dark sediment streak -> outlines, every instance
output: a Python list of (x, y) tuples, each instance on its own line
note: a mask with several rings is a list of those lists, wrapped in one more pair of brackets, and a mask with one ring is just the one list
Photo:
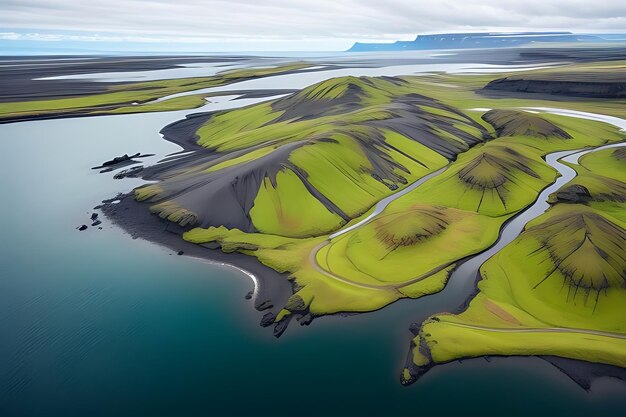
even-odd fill
[(2, 57), (8, 61), (0, 67), (0, 83), (2, 87), (0, 95), (0, 102), (23, 101), (74, 97), (87, 94), (106, 92), (110, 86), (132, 83), (130, 82), (94, 82), (86, 80), (37, 80), (37, 78), (109, 72), (126, 72), (171, 69), (183, 64), (196, 63), (231, 62), (236, 63), (246, 58), (235, 56), (218, 57), (186, 56), (177, 57), (159, 56), (145, 57), (138, 56), (134, 57), (74, 57), (70, 60), (59, 57), (40, 57), (36, 59), (21, 57)]
[(523, 97), (527, 94), (552, 96), (573, 97), (584, 99), (622, 99), (626, 98), (626, 81), (620, 80), (599, 82), (581, 81), (571, 81), (544, 79), (520, 78), (502, 78), (490, 82), (479, 92), (485, 95), (490, 96), (505, 93), (515, 96)]

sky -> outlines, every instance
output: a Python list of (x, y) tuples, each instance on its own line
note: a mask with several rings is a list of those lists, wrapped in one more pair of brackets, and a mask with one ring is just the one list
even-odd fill
[(38, 48), (53, 50), (126, 50), (199, 52), (254, 51), (322, 51), (345, 50), (356, 41), (377, 42), (413, 39), (416, 34), (427, 33), (493, 31), (566, 30), (581, 33), (622, 33), (626, 31), (626, 0), (81, 0), (0, 0), (0, 49), (17, 51)]

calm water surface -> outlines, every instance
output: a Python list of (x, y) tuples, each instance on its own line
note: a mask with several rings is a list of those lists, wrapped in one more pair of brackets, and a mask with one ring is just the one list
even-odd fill
[[(112, 174), (99, 174), (89, 168), (117, 154), (141, 152), (158, 154), (151, 161), (180, 148), (162, 140), (157, 132), (166, 124), (184, 116), (183, 112), (42, 121), (0, 125), (0, 187), (3, 196), (0, 210), (0, 416), (74, 416), (201, 415), (205, 416), (274, 415), (389, 415), (393, 412), (448, 415), (454, 411), (467, 415), (504, 413), (508, 416), (542, 414), (577, 416), (592, 415), (621, 415), (626, 408), (626, 387), (610, 380), (600, 380), (589, 395), (548, 364), (537, 359), (472, 360), (436, 368), (415, 385), (403, 389), (398, 378), (408, 348), (409, 326), (425, 300), (404, 300), (376, 313), (344, 318), (321, 318), (307, 328), (292, 327), (278, 340), (257, 325), (261, 316), (243, 296), (253, 287), (248, 277), (234, 270), (201, 263), (140, 240), (134, 240), (104, 221), (102, 231), (92, 227), (80, 233), (74, 227), (88, 222), (91, 207), (121, 191), (127, 191), (141, 183), (137, 180), (112, 180)], [(230, 102), (225, 98), (207, 108), (230, 107), (252, 102)]]

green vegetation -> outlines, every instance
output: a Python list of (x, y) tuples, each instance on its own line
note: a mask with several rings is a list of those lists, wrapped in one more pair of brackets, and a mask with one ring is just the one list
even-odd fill
[(215, 87), (255, 78), (274, 75), (305, 68), (311, 65), (300, 63), (296, 63), (277, 67), (234, 70), (207, 77), (186, 78), (133, 83), (111, 86), (108, 92), (67, 98), (0, 103), (0, 121), (19, 120), (25, 118), (60, 116), (135, 113), (188, 109), (202, 106), (205, 102), (204, 95), (192, 95), (179, 97), (152, 103), (148, 102), (174, 94), (212, 87)]
[[(480, 91), (495, 75), (462, 76), (438, 75), (396, 78), (346, 77), (328, 80), (281, 99), (211, 115), (194, 130), (201, 149), (189, 160), (159, 167), (158, 183), (135, 189), (136, 199), (149, 203), (151, 211), (188, 229), (182, 238), (198, 244), (218, 244), (224, 252), (241, 252), (290, 277), (295, 292), (273, 319), (277, 324), (294, 317), (316, 317), (332, 313), (373, 311), (404, 297), (418, 298), (442, 290), (458, 262), (493, 245), (504, 223), (533, 203), (542, 190), (557, 179), (557, 172), (542, 159), (550, 152), (601, 145), (624, 139), (616, 128), (599, 122), (520, 110), (525, 107), (554, 107), (626, 116), (621, 100), (560, 101), (488, 97)], [(545, 354), (625, 365), (624, 312), (624, 234), (625, 215), (624, 154), (617, 148), (585, 155), (575, 167), (579, 175), (550, 198), (555, 207), (529, 224), (520, 237), (482, 266), (479, 292), (461, 315), (439, 314), (423, 323), (402, 380), (410, 382), (434, 365), (461, 358), (485, 355)], [(376, 203), (441, 168), (442, 172), (392, 201), (378, 216), (369, 218)], [(609, 64), (610, 72), (624, 64)], [(585, 63), (596, 72), (604, 69)]]
[[(457, 110), (429, 98), (410, 94), (411, 84), (400, 79), (347, 77), (322, 82), (283, 99), (214, 114), (196, 132), (199, 142), (212, 157), (206, 161), (194, 159), (187, 167), (177, 166), (173, 172), (163, 173), (159, 189), (150, 186), (137, 189), (137, 198), (151, 201), (151, 210), (168, 219), (177, 217), (187, 224), (192, 213), (195, 224), (228, 225), (246, 232), (256, 232), (293, 237), (307, 237), (328, 234), (363, 214), (382, 198), (448, 163), (448, 159), (482, 141), (488, 136), (487, 129)], [(206, 195), (216, 196), (213, 200), (228, 206), (223, 208), (205, 204)], [(220, 212), (222, 221), (215, 221), (216, 210)], [(441, 110), (447, 115), (430, 113), (433, 109)]]
[[(621, 147), (594, 152), (582, 157), (579, 166), (575, 166), (579, 175), (551, 197), (554, 206), (543, 215), (527, 224), (524, 232), (513, 242), (482, 265), (480, 272), (479, 292), (465, 311), (458, 315), (438, 314), (423, 323), (413, 343), (413, 356), (403, 374), (403, 383), (410, 383), (433, 366), (457, 359), (487, 355), (552, 355), (626, 367), (626, 311), (623, 307), (626, 300), (626, 259), (623, 254), (626, 243), (626, 185), (618, 179), (623, 177), (623, 162), (620, 157), (625, 148)], [(573, 187), (585, 186), (584, 192), (579, 188), (572, 199), (567, 199)]]
[[(296, 236), (317, 235), (326, 230), (334, 230), (342, 224), (342, 218), (336, 214), (329, 211), (320, 201), (316, 199), (308, 192), (303, 183), (293, 171), (278, 171), (274, 183), (266, 176), (253, 204), (250, 215), (254, 220), (255, 227), (262, 233), (267, 232), (289, 237)], [(314, 223), (310, 222), (311, 217), (318, 220)]]
[[(195, 243), (218, 243), (224, 251), (245, 253), (280, 272), (287, 272), (294, 282), (295, 294), (276, 318), (276, 323), (295, 314), (325, 315), (340, 312), (360, 312), (376, 310), (402, 297), (421, 297), (441, 290), (459, 260), (484, 250), (495, 242), (503, 223), (532, 203), (541, 190), (556, 179), (556, 172), (541, 158), (551, 151), (593, 146), (620, 139), (615, 129), (600, 122), (501, 108), (487, 112), (470, 110), (466, 107), (495, 108), (496, 101), (479, 95), (466, 86), (485, 76), (463, 78), (464, 86), (430, 83), (432, 77), (374, 78), (345, 77), (321, 82), (283, 99), (214, 114), (196, 130), (196, 137), (211, 158), (163, 171), (160, 183), (136, 189), (136, 198), (150, 202), (152, 212), (191, 228), (183, 237)], [(350, 231), (331, 238), (330, 233), (364, 220), (378, 200), (449, 164), (445, 171), (389, 204), (382, 214)], [(516, 107), (533, 106), (557, 107), (555, 103), (528, 103), (518, 99), (502, 99)]]

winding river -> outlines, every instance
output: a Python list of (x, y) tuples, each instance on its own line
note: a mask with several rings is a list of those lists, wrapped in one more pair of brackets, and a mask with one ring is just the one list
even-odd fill
[[(438, 293), (424, 297), (426, 302), (420, 306), (416, 323), (420, 323), (431, 315), (453, 309), (466, 303), (475, 290), (479, 268), (483, 263), (510, 243), (521, 233), (527, 223), (544, 213), (549, 208), (548, 197), (577, 176), (576, 170), (561, 162), (561, 160), (577, 165), (580, 158), (588, 153), (610, 148), (626, 146), (625, 142), (619, 142), (592, 148), (552, 152), (545, 156), (546, 163), (558, 171), (559, 175), (555, 182), (543, 189), (533, 204), (519, 213), (505, 223), (496, 242), (486, 250), (461, 263), (452, 273), (445, 288)], [(316, 246), (309, 256), (309, 261), (319, 273), (341, 282), (360, 287), (372, 289), (393, 289), (412, 284), (450, 266), (447, 264), (402, 283), (376, 285), (360, 283), (338, 275), (321, 267), (317, 261), (317, 253), (335, 238), (364, 226), (382, 213), (390, 203), (408, 193), (429, 180), (443, 173), (448, 167), (444, 167), (421, 178), (402, 190), (387, 197), (376, 204), (372, 213), (362, 220), (329, 236), (327, 240)], [(532, 107), (524, 109), (531, 112), (544, 112), (553, 114), (605, 122), (626, 131), (626, 120), (610, 116), (564, 109)]]

